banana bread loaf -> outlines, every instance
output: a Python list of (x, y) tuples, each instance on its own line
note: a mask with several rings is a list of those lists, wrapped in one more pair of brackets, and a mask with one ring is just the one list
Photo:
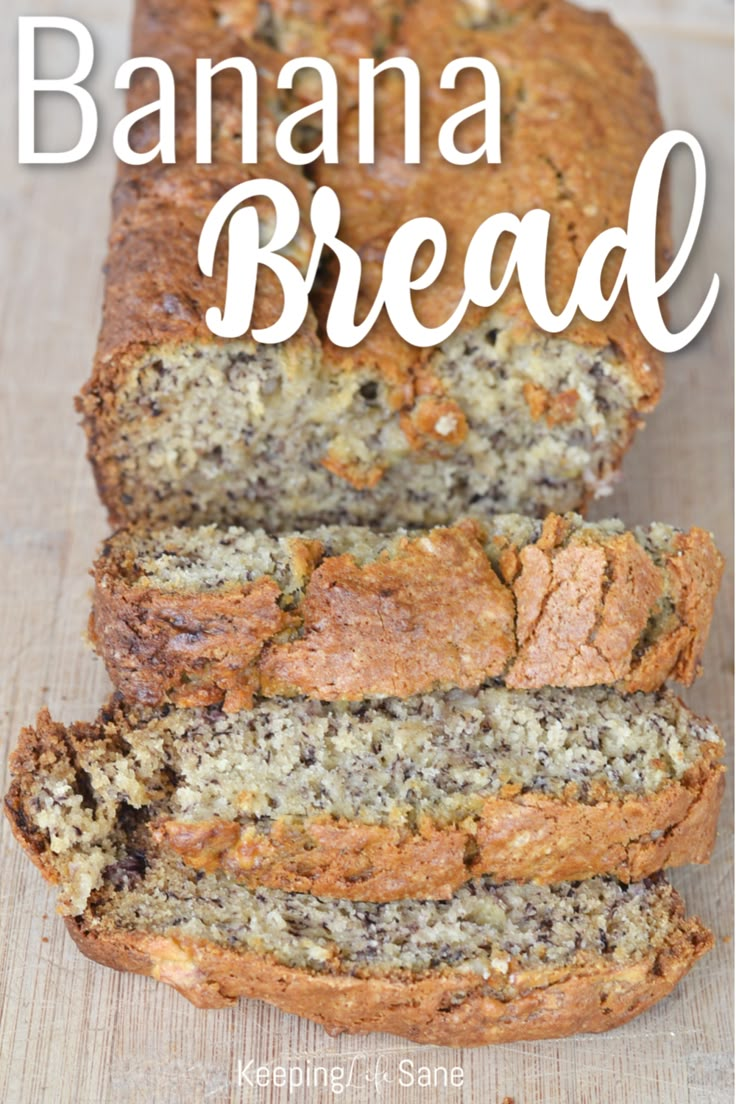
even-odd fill
[[(667, 994), (714, 941), (697, 919), (686, 919), (678, 896), (661, 877), (626, 886), (605, 877), (553, 886), (495, 884), (485, 877), (467, 882), (449, 901), (365, 903), (241, 886), (225, 873), (193, 870), (169, 852), (161, 853), (138, 825), (122, 823), (110, 840), (110, 863), (104, 868), (102, 886), (70, 910), (66, 926), (85, 955), (112, 968), (145, 974), (170, 984), (199, 1007), (220, 1008), (243, 996), (259, 998), (323, 1024), (331, 1032), (387, 1031), (419, 1042), (466, 1046), (606, 1030), (630, 1019)], [(49, 880), (61, 882), (62, 896), (69, 897), (63, 870), (70, 867), (68, 854), (60, 865), (42, 809), (27, 820), (15, 816), (16, 833)], [(90, 858), (81, 832), (75, 860), (80, 881)], [(52, 765), (42, 780), (58, 789), (62, 784)], [(21, 776), (20, 787), (38, 785), (31, 776)], [(63, 782), (75, 790), (75, 778), (67, 772)], [(91, 887), (99, 872), (92, 869), (88, 881)], [(81, 810), (85, 796), (76, 788)]]
[(439, 688), (475, 688), (489, 678), (501, 678), (512, 688), (613, 684), (628, 691), (657, 689), (668, 677), (689, 684), (698, 672), (723, 563), (710, 535), (697, 529), (682, 533), (659, 523), (627, 533), (616, 520), (587, 525), (578, 516), (548, 516), (543, 523), (512, 514), (485, 520), (466, 519), (449, 528), (382, 534), (358, 527), (327, 527), (274, 538), (262, 532), (206, 527), (149, 532), (140, 527), (118, 532), (105, 544), (94, 568), (95, 590), (90, 635), (116, 686), (129, 699), (155, 704), (169, 700), (184, 705), (220, 704), (231, 712), (249, 704), (253, 695), (304, 694), (323, 700), (352, 700), (385, 695), (403, 697)]
[(216, 708), (184, 709), (109, 706), (94, 724), (63, 726), (42, 713), (35, 729), (25, 729), (12, 763), (14, 781), (6, 806), (22, 835), (32, 823), (47, 833), (66, 908), (82, 908), (90, 891), (102, 887), (110, 864), (119, 863), (119, 825), (139, 824), (148, 851), (154, 842), (196, 869), (222, 870), (246, 884), (367, 901), (448, 897), (471, 877), (489, 873), (495, 879), (551, 883), (609, 873), (624, 881), (639, 880), (665, 867), (710, 859), (723, 787), (722, 747), (715, 727), (691, 714), (670, 691), (622, 696), (609, 688), (523, 692), (490, 687), (473, 693), (454, 691), (407, 700), (387, 699), (353, 705), (332, 705), (299, 699), (266, 701), (243, 713), (226, 715)]
[[(384, 316), (356, 349), (334, 348), (324, 337), (323, 323), (337, 274), (327, 259), (300, 334), (280, 346), (214, 338), (204, 323), (205, 309), (224, 302), (225, 264), (221, 256), (209, 284), (196, 266), (198, 234), (212, 202), (241, 179), (270, 176), (291, 187), (305, 216), (313, 183), (333, 186), (342, 204), (341, 236), (361, 256), (364, 272), (359, 314), (374, 298), (387, 241), (399, 224), (417, 215), (439, 218), (451, 239), (447, 263), (436, 285), (416, 294), (417, 311), (427, 326), (443, 321), (461, 296), (465, 246), (480, 222), (492, 212), (544, 208), (553, 214), (547, 274), (553, 309), (566, 302), (582, 251), (603, 228), (626, 224), (630, 189), (642, 156), (661, 128), (652, 78), (629, 40), (604, 17), (562, 2), (427, 0), (421, 4), (273, 0), (258, 4), (227, 0), (138, 0), (132, 52), (167, 59), (177, 79), (177, 164), (122, 167), (114, 198), (103, 320), (94, 371), (79, 400), (98, 486), (113, 523), (233, 522), (277, 528), (346, 522), (418, 526), (442, 524), (473, 507), (486, 512), (514, 509), (533, 514), (573, 509), (607, 488), (642, 414), (658, 401), (662, 359), (641, 338), (624, 295), (603, 324), (579, 319), (562, 335), (550, 336), (533, 326), (514, 284), (492, 311), (470, 308), (458, 332), (437, 348), (418, 349), (399, 338)], [(314, 95), (309, 80), (302, 81), (288, 104), (274, 86), (277, 68), (293, 52), (330, 57), (341, 79), (341, 164), (290, 166), (274, 155), (273, 134), (282, 113)], [(436, 93), (442, 65), (462, 55), (488, 57), (498, 66), (502, 86), (502, 164), (450, 165), (437, 153), (437, 134), (444, 117), (483, 97), (481, 77), (465, 73), (454, 92)], [(422, 164), (403, 165), (402, 81), (389, 74), (377, 79), (376, 164), (360, 166), (355, 159), (355, 58), (372, 54), (383, 59), (408, 55), (417, 60), (427, 92), (422, 99)], [(194, 58), (239, 56), (256, 61), (261, 78), (259, 164), (241, 165), (240, 77), (232, 70), (213, 81), (213, 164), (195, 166)], [(281, 313), (281, 291), (273, 273), (263, 271), (252, 326), (267, 326)], [(287, 255), (304, 271), (313, 239), (306, 217)], [(151, 73), (137, 76), (130, 94), (131, 110), (157, 98)], [(148, 149), (157, 141), (154, 113), (133, 129), (136, 148)], [(461, 126), (458, 141), (473, 149), (483, 137), (478, 115)], [(662, 203), (659, 244), (666, 251), (667, 203)]]

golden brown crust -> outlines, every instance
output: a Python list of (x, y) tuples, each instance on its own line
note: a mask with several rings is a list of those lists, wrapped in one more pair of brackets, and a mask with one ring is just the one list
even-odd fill
[(528, 688), (549, 685), (575, 686), (617, 682), (628, 674), (633, 652), (665, 585), (661, 573), (631, 533), (602, 540), (574, 539), (559, 548), (546, 548), (545, 532), (539, 542), (520, 550), (520, 573), (514, 584), (517, 614), (518, 655), (506, 683), (515, 688)]
[[(287, 614), (279, 607), (279, 589), (269, 576), (239, 590), (165, 592), (137, 585), (113, 554), (98, 559), (91, 635), (115, 685), (126, 697), (154, 704), (169, 700), (182, 704), (224, 704), (229, 711), (241, 707), (255, 690), (262, 695), (303, 694), (324, 700), (351, 700), (384, 695), (405, 697), (437, 688), (472, 688), (495, 676), (517, 689), (613, 684), (628, 690), (657, 688), (671, 677), (689, 684), (697, 674), (724, 563), (710, 535), (699, 529), (673, 536), (673, 549), (660, 564), (630, 533), (610, 533), (590, 527), (575, 531), (569, 519), (549, 514), (538, 541), (518, 548), (509, 542), (498, 557), (502, 579), (493, 571), (483, 544), (485, 532), (478, 522), (465, 521), (402, 541), (397, 553), (360, 565), (349, 554), (320, 558), (317, 547), (301, 553), (297, 568), (304, 583), (302, 600)], [(119, 538), (119, 546), (135, 544), (135, 529)], [(647, 636), (651, 620), (659, 619), (657, 633)], [(665, 598), (672, 609), (666, 617), (661, 610)]]
[(277, 605), (281, 590), (273, 579), (263, 577), (250, 584), (202, 594), (193, 603), (189, 595), (151, 590), (131, 594), (111, 588), (96, 587), (90, 622), (90, 639), (102, 655), (113, 655), (120, 693), (151, 704), (168, 697), (179, 705), (192, 707), (222, 701), (230, 712), (249, 707), (258, 681), (255, 666), (265, 643), (293, 624), (295, 619)]
[(634, 963), (597, 958), (573, 967), (493, 975), (487, 981), (478, 975), (449, 970), (421, 976), (364, 977), (317, 973), (286, 966), (252, 953), (240, 953), (209, 944), (136, 931), (98, 931), (83, 918), (65, 920), (77, 947), (88, 957), (108, 967), (143, 974), (167, 983), (200, 1008), (222, 1008), (243, 997), (265, 1000), (285, 1011), (309, 1018), (323, 1025), (331, 1033), (387, 1032), (427, 1044), (469, 1046), (566, 1036), (580, 1031), (599, 1032), (621, 1025), (667, 995), (698, 958), (712, 948), (713, 937), (696, 918), (687, 920), (679, 914), (665, 943)]
[(718, 762), (724, 746), (714, 743), (704, 750), (703, 760), (681, 779), (652, 794), (617, 798), (609, 794), (590, 804), (536, 793), (509, 793), (487, 798), (479, 815), (455, 824), (440, 824), (423, 815), (416, 831), (405, 828), (357, 823), (323, 816), (292, 822), (276, 820), (267, 833), (219, 817), (192, 823), (166, 818), (151, 826), (158, 843), (175, 851), (189, 866), (210, 871), (223, 869), (244, 884), (358, 900), (387, 901), (405, 898), (449, 898), (467, 879), (489, 873), (500, 883), (508, 880), (547, 883), (577, 880), (608, 873), (625, 882), (641, 880), (665, 867), (709, 861), (715, 841), (718, 816), (725, 783), (725, 770)]
[[(330, 59), (343, 82), (356, 83), (356, 66), (358, 58), (378, 55), (392, 36), (392, 24), (401, 16), (408, 0), (371, 0), (367, 3), (358, 4), (337, 0), (271, 0), (266, 5), (254, 0), (214, 0), (213, 7), (245, 43), (257, 38), (267, 39), (285, 55), (293, 57), (313, 55)], [(296, 90), (298, 95), (303, 87), (303, 83)]]
[[(214, 63), (239, 55), (268, 69), (269, 51), (254, 40), (246, 44), (216, 22), (210, 4), (201, 0), (140, 0), (136, 3), (130, 56), (154, 55), (169, 64), (176, 81), (176, 163), (163, 165), (157, 160), (141, 165), (120, 164), (114, 193), (104, 308), (93, 378), (82, 393), (91, 399), (96, 380), (106, 392), (147, 347), (189, 343), (222, 344), (205, 325), (205, 307), (224, 300), (227, 266), (217, 263), (212, 279), (206, 282), (197, 264), (197, 246), (202, 225), (214, 202), (235, 184), (264, 177), (282, 181), (294, 194), (302, 211), (309, 209), (310, 187), (300, 169), (281, 160), (272, 146), (278, 119), (273, 94), (261, 96), (259, 163), (243, 164), (238, 134), (242, 127), (240, 75), (226, 69), (213, 84), (212, 165), (203, 165), (196, 162), (196, 101), (194, 79), (196, 58), (210, 58)], [(281, 314), (281, 284), (271, 271), (261, 267), (252, 323), (255, 329), (273, 324)], [(156, 100), (158, 83), (151, 71), (135, 73), (128, 98), (129, 111)], [(159, 138), (156, 114), (143, 120), (132, 132), (132, 145), (147, 150)], [(305, 220), (288, 253), (305, 264), (311, 239)], [(306, 355), (314, 339), (314, 322), (311, 314), (303, 334), (292, 343)], [(256, 202), (257, 209), (270, 214), (270, 204)]]
[(155, 840), (174, 851), (190, 866), (211, 871), (222, 868), (243, 884), (311, 893), (315, 895), (369, 901), (388, 901), (411, 897), (419, 899), (447, 898), (472, 875), (464, 861), (469, 835), (461, 826), (432, 824), (428, 818), (418, 831), (318, 817), (298, 825), (277, 820), (267, 834), (219, 819), (190, 824), (168, 819), (151, 827)]
[(437, 529), (415, 540), (404, 539), (394, 558), (358, 566), (350, 555), (327, 558), (315, 571), (308, 584), (301, 607), (302, 637), (268, 648), (260, 664), (260, 689), (268, 696), (295, 691), (330, 700), (360, 698), (375, 693), (404, 697), (435, 688), (454, 686), (473, 688), (487, 678), (501, 674), (513, 653), (513, 599), (493, 571), (481, 545), (482, 529), (470, 521), (447, 529)]
[(26, 806), (25, 784), (29, 778), (35, 777), (53, 767), (59, 760), (73, 758), (68, 740), (68, 729), (62, 724), (53, 720), (48, 710), (44, 708), (39, 713), (35, 727), (28, 726), (21, 730), (17, 746), (9, 757), (10, 785), (4, 799), (4, 812), (10, 824), (13, 835), (48, 882), (55, 885), (58, 880), (58, 874), (49, 853), (47, 836), (34, 826), (30, 812)]
[(706, 531), (694, 527), (689, 532), (676, 534), (674, 540), (674, 552), (666, 558), (666, 573), (667, 585), (674, 607), (671, 627), (643, 655), (626, 680), (625, 689), (631, 691), (653, 689), (669, 677), (690, 685), (700, 672), (700, 662), (710, 629), (714, 606), (724, 570), (724, 560)]

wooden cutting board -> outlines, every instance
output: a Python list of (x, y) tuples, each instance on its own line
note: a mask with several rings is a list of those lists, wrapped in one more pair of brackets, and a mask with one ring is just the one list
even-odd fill
[[(677, 871), (673, 879), (691, 906), (716, 933), (717, 947), (668, 1000), (635, 1022), (607, 1036), (466, 1051), (423, 1048), (389, 1037), (331, 1039), (319, 1028), (254, 1002), (221, 1012), (198, 1012), (169, 988), (89, 964), (74, 950), (54, 909), (53, 897), (12, 839), (4, 819), (0, 830), (0, 1099), (7, 1102), (174, 1104), (197, 1101), (327, 1102), (403, 1104), (441, 1100), (500, 1104), (507, 1096), (517, 1104), (722, 1104), (731, 1101), (732, 819), (730, 796), (724, 808), (716, 856), (709, 867)], [(105, 528), (71, 402), (90, 366), (98, 323), (110, 184), (114, 172), (110, 135), (121, 108), (121, 94), (112, 92), (112, 73), (127, 55), (129, 3), (116, 0), (4, 0), (0, 60), (10, 88), (16, 71), (16, 16), (60, 12), (80, 18), (93, 30), (98, 62), (91, 84), (103, 109), (99, 148), (82, 164), (65, 168), (17, 166), (14, 101), (7, 91), (1, 120), (0, 356), (0, 716), (1, 764), (20, 730), (45, 703), (60, 720), (92, 718), (108, 690), (107, 676), (82, 643), (88, 604), (88, 567)], [(630, 524), (657, 519), (712, 529), (732, 564), (732, 122), (732, 5), (724, 0), (616, 0), (616, 16), (636, 37), (656, 70), (667, 123), (694, 131), (705, 147), (709, 170), (707, 213), (699, 246), (674, 299), (676, 315), (686, 321), (699, 305), (714, 270), (724, 283), (714, 315), (696, 344), (670, 360), (665, 398), (626, 460), (624, 480), (612, 497), (596, 505), (595, 516), (618, 513)], [(687, 699), (718, 722), (732, 747), (732, 576), (729, 568), (706, 656), (706, 673)], [(300, 1067), (304, 1080), (317, 1064), (343, 1071), (352, 1081), (343, 1093), (238, 1086), (239, 1062)], [(463, 1068), (464, 1088), (441, 1094), (417, 1083), (420, 1066)], [(675, 180), (675, 213), (690, 211), (687, 172)], [(70, 123), (62, 111), (41, 120), (48, 134)], [(71, 61), (59, 55), (58, 72)]]

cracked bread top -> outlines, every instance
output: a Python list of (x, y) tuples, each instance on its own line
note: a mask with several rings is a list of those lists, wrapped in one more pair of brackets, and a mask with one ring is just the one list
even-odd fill
[(172, 529), (151, 533), (138, 529), (120, 531), (106, 543), (94, 569), (96, 584), (90, 633), (117, 687), (130, 699), (191, 705), (225, 702), (225, 709), (238, 709), (256, 692), (268, 695), (300, 693), (328, 700), (354, 700), (377, 695), (404, 697), (436, 688), (473, 688), (497, 676), (516, 689), (613, 684), (631, 691), (655, 689), (670, 677), (689, 683), (697, 674), (723, 566), (711, 536), (696, 528), (684, 534), (661, 524), (628, 533), (615, 521), (587, 525), (579, 517), (550, 515), (542, 524), (516, 516), (464, 520), (451, 527), (381, 535), (355, 527), (327, 528), (276, 537), (234, 529)]

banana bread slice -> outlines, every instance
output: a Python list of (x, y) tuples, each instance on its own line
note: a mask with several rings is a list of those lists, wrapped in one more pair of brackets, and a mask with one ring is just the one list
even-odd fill
[(140, 527), (118, 532), (106, 542), (94, 568), (95, 590), (89, 633), (116, 687), (129, 699), (154, 704), (170, 701), (183, 705), (220, 704), (232, 712), (250, 703), (253, 695), (305, 694), (323, 700), (354, 700), (383, 695), (403, 697), (439, 688), (473, 688), (497, 676), (515, 689), (612, 684), (628, 691), (657, 689), (668, 677), (689, 684), (698, 672), (723, 563), (710, 535), (696, 528), (684, 533), (660, 524), (627, 532), (618, 521), (587, 524), (576, 516), (549, 515), (543, 523), (511, 514), (485, 520), (465, 519), (448, 528), (382, 534), (358, 527), (327, 527), (284, 536), (209, 527), (149, 532)]
[[(545, 886), (510, 883), (498, 885), (483, 877), (468, 882), (448, 901), (352, 902), (240, 885), (223, 872), (196, 871), (170, 853), (162, 853), (135, 821), (122, 820), (110, 833), (101, 886), (67, 912), (67, 929), (84, 954), (107, 966), (150, 976), (168, 983), (199, 1007), (222, 1008), (242, 996), (259, 998), (323, 1024), (331, 1033), (384, 1031), (428, 1043), (468, 1046), (604, 1030), (621, 1024), (667, 994), (714, 941), (698, 919), (686, 919), (680, 898), (661, 877), (627, 886), (608, 878)], [(20, 816), (13, 814), (17, 835), (49, 880), (60, 882), (62, 898), (69, 898), (68, 870), (91, 887), (100, 873), (87, 848), (83, 830), (62, 863), (54, 850), (54, 836), (42, 808)], [(86, 799), (72, 772), (58, 775), (49, 763), (45, 782), (76, 791), (81, 815)], [(21, 775), (20, 786), (37, 787), (37, 777)], [(73, 820), (65, 822), (70, 839), (75, 835)]]
[(418, 1042), (465, 1047), (605, 1031), (625, 1023), (663, 998), (713, 945), (713, 937), (697, 918), (686, 918), (681, 898), (664, 880), (623, 886), (606, 878), (547, 887), (488, 884), (484, 879), (468, 883), (450, 902), (400, 902), (382, 905), (327, 901), (307, 895), (248, 890), (219, 875), (201, 875), (170, 865), (153, 863), (135, 889), (103, 892), (80, 917), (66, 918), (70, 934), (84, 955), (106, 966), (147, 975), (171, 985), (200, 1008), (227, 1007), (241, 996), (260, 999), (322, 1024), (330, 1034), (386, 1032)]
[[(102, 325), (93, 372), (78, 401), (99, 489), (113, 525), (230, 522), (274, 528), (348, 522), (393, 526), (442, 524), (466, 510), (519, 510), (537, 515), (576, 508), (607, 490), (642, 415), (656, 404), (661, 390), (662, 357), (643, 340), (624, 294), (606, 321), (592, 324), (579, 315), (563, 334), (549, 335), (531, 322), (514, 282), (494, 308), (470, 307), (458, 331), (436, 347), (418, 348), (400, 338), (384, 315), (356, 348), (335, 348), (322, 328), (337, 276), (327, 256), (302, 331), (282, 345), (216, 339), (204, 323), (206, 309), (225, 303), (224, 250), (211, 282), (196, 267), (199, 232), (214, 201), (241, 178), (274, 178), (291, 188), (305, 217), (288, 256), (304, 272), (313, 239), (306, 214), (314, 182), (334, 188), (342, 205), (341, 235), (361, 258), (364, 276), (357, 313), (361, 318), (375, 296), (388, 240), (400, 224), (418, 215), (439, 219), (449, 235), (448, 259), (435, 286), (414, 294), (418, 314), (427, 326), (445, 321), (462, 297), (465, 248), (478, 225), (490, 214), (543, 208), (552, 214), (546, 279), (555, 312), (566, 302), (582, 252), (605, 227), (626, 225), (631, 188), (643, 154), (661, 130), (652, 75), (628, 39), (606, 17), (562, 3), (427, 1), (419, 5), (300, 2), (242, 3), (224, 0), (137, 0), (132, 53), (164, 58), (177, 80), (177, 164), (124, 167), (115, 192)], [(295, 53), (330, 57), (340, 75), (343, 112), (339, 164), (296, 168), (273, 153), (273, 135), (282, 114), (311, 98), (309, 81), (301, 83), (288, 105), (274, 85), (280, 63)], [(436, 151), (443, 118), (483, 98), (479, 74), (463, 74), (454, 91), (436, 91), (443, 64), (462, 56), (490, 58), (501, 73), (501, 164), (449, 165)], [(411, 56), (423, 78), (421, 165), (403, 165), (402, 82), (389, 74), (377, 80), (376, 162), (356, 164), (354, 90), (357, 57)], [(241, 165), (241, 95), (239, 74), (227, 70), (213, 80), (213, 164), (195, 166), (194, 62), (197, 56), (219, 61), (239, 55), (254, 61), (259, 69), (259, 163)], [(264, 269), (256, 296), (253, 328), (269, 325), (280, 315), (282, 298), (277, 278)], [(149, 73), (132, 83), (131, 110), (157, 98)], [(158, 139), (155, 113), (133, 130), (137, 149), (149, 149)], [(463, 123), (457, 140), (473, 149), (483, 138), (480, 115)], [(657, 246), (667, 252), (668, 202), (663, 196)]]
[(223, 870), (248, 885), (370, 901), (448, 897), (471, 877), (490, 873), (494, 879), (550, 883), (609, 873), (624, 881), (639, 880), (666, 866), (709, 861), (723, 788), (722, 746), (716, 728), (692, 714), (670, 691), (623, 696), (608, 688), (522, 692), (494, 686), (475, 692), (454, 691), (414, 698), (334, 705), (300, 699), (262, 701), (251, 710), (227, 715), (215, 707), (186, 709), (109, 706), (94, 723), (64, 727), (42, 712), (35, 729), (25, 729), (12, 763), (14, 781), (6, 805), (22, 835), (32, 823), (47, 836), (65, 907), (82, 908), (89, 891), (103, 886), (107, 868), (119, 861), (117, 837), (122, 827), (137, 824), (145, 851), (155, 844), (197, 870)]

